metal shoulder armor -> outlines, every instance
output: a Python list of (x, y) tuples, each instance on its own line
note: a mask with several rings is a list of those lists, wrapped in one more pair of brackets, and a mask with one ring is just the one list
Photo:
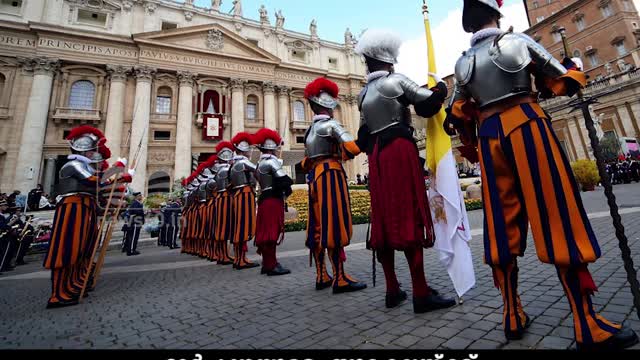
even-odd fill
[(97, 173), (89, 165), (77, 160), (73, 160), (68, 162), (61, 168), (60, 173), (60, 179), (74, 178), (79, 180), (83, 180), (95, 175)]
[(540, 47), (536, 42), (523, 34), (508, 32), (496, 38), (492, 43), (489, 49), (489, 54), (492, 61), (497, 67), (506, 72), (511, 73), (516, 73), (521, 71), (527, 67), (532, 61), (532, 57), (529, 50), (530, 44), (528, 43), (533, 43)]
[(375, 82), (375, 85), (381, 95), (388, 99), (395, 99), (404, 96), (412, 105), (427, 100), (433, 93), (431, 90), (421, 87), (403, 74), (393, 73), (388, 76), (380, 79), (379, 81)]
[(535, 64), (537, 69), (544, 75), (553, 78), (554, 78), (567, 74), (567, 69), (556, 59), (555, 59), (551, 53), (541, 45), (530, 37), (525, 34), (519, 33), (513, 33), (512, 36), (518, 37), (526, 44), (530, 57)]
[(455, 77), (456, 83), (463, 86), (469, 83), (472, 77), (475, 67), (475, 51), (473, 48), (464, 52), (462, 56), (457, 60), (455, 67)]
[(341, 143), (353, 141), (355, 140), (353, 136), (335, 119), (331, 119), (327, 122), (330, 126), (331, 136), (337, 140)]

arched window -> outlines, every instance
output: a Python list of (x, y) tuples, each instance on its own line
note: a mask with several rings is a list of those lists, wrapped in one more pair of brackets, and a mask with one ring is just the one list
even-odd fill
[(91, 81), (83, 80), (72, 83), (69, 99), (69, 107), (73, 109), (93, 109), (94, 105), (95, 91), (96, 91), (95, 86)]
[(580, 51), (581, 50), (576, 49), (575, 51), (574, 49), (573, 56), (575, 58), (581, 58), (581, 54), (582, 55)]
[(294, 112), (294, 121), (305, 122), (306, 120), (306, 113), (305, 104), (301, 101), (295, 101), (294, 104), (293, 108)]
[(161, 193), (168, 193), (171, 189), (171, 181), (170, 177), (167, 173), (162, 171), (154, 172), (149, 178), (148, 183), (148, 194)]
[(172, 90), (168, 87), (165, 86), (158, 88), (157, 92), (156, 101), (156, 114), (170, 114), (171, 112), (172, 94)]
[(4, 92), (4, 88), (5, 86), (6, 80), (5, 76), (1, 73), (0, 74), (0, 101), (2, 101)]
[(246, 118), (253, 121), (257, 120), (259, 115), (259, 107), (258, 109), (259, 100), (257, 96), (255, 95), (250, 95), (247, 97), (246, 112)]

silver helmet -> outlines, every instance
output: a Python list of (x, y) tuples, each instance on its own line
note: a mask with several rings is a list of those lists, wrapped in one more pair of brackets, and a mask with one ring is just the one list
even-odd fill
[(402, 44), (402, 39), (396, 34), (390, 31), (378, 29), (370, 29), (365, 32), (358, 41), (355, 49), (356, 53), (385, 63), (392, 64), (398, 63), (398, 59), (400, 48)]
[(469, 5), (472, 3), (479, 3), (489, 7), (497, 12), (500, 17), (502, 17), (500, 10), (501, 5), (502, 7), (502, 1), (494, 0), (464, 0), (463, 19), (463, 27), (466, 32), (472, 32), (469, 22), (473, 15), (468, 13)]
[(260, 149), (269, 150), (277, 150), (279, 146), (279, 144), (275, 142), (275, 141), (271, 139), (267, 139), (261, 144), (259, 146)]
[(87, 133), (81, 136), (75, 138), (69, 141), (70, 147), (74, 150), (80, 152), (84, 152), (98, 149), (99, 139), (96, 135)]
[(309, 100), (321, 106), (332, 110), (336, 108), (338, 104), (338, 101), (326, 92), (321, 92), (318, 96), (310, 97)]
[(235, 146), (238, 151), (245, 152), (249, 152), (251, 149), (251, 145), (246, 141), (242, 141), (236, 144), (235, 145)]
[(225, 148), (220, 151), (219, 151), (217, 155), (220, 160), (227, 162), (231, 161), (233, 158), (234, 154), (233, 150), (232, 150), (228, 148)]

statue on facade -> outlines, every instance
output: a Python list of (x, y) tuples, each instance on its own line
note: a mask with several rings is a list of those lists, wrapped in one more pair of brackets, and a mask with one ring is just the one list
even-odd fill
[(285, 18), (282, 13), (282, 10), (278, 10), (276, 13), (276, 29), (283, 29), (285, 21)]
[(259, 11), (260, 17), (260, 22), (263, 24), (269, 24), (269, 21), (268, 12), (264, 4), (260, 7)]
[(243, 17), (242, 9), (242, 5), (241, 0), (234, 0), (233, 2), (233, 6), (232, 10), (233, 16)]
[(351, 32), (349, 28), (347, 28), (345, 32), (345, 45), (348, 46), (353, 46), (354, 42), (353, 34)]
[(629, 70), (629, 64), (626, 63), (624, 59), (620, 59), (617, 61), (617, 65), (618, 67), (620, 72), (623, 73)]
[(310, 31), (311, 37), (316, 38), (318, 37), (317, 30), (317, 23), (316, 19), (313, 19), (310, 25), (309, 29)]
[(222, 0), (211, 0), (211, 10), (218, 11), (219, 11), (220, 7), (222, 4)]
[(607, 76), (612, 76), (614, 73), (613, 67), (612, 67), (611, 63), (606, 63), (605, 66), (605, 68)]
[(604, 113), (602, 113), (598, 116), (595, 112), (594, 106), (590, 104), (588, 108), (596, 130), (597, 137), (601, 140), (604, 136), (604, 132), (602, 128), (602, 124), (604, 119)]

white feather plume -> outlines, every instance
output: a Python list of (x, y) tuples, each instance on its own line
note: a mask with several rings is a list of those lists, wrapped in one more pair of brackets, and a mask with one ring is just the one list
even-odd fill
[(382, 58), (387, 58), (390, 56), (395, 59), (397, 59), (399, 55), (399, 51), (403, 41), (399, 35), (392, 31), (381, 29), (368, 29), (361, 37), (358, 41), (355, 51), (359, 54), (378, 59)]

